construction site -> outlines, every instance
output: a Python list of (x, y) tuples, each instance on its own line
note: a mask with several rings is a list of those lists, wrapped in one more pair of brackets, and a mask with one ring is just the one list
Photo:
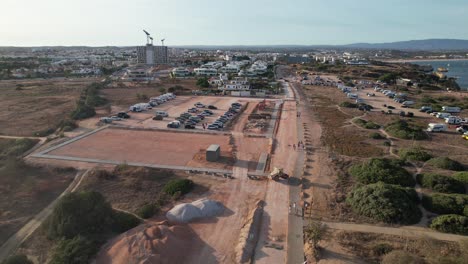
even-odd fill
[[(109, 241), (98, 254), (97, 263), (117, 263), (132, 262), (138, 259), (153, 260), (152, 256), (163, 247), (159, 234), (165, 233), (170, 244), (164, 245), (167, 253), (158, 255), (160, 260), (177, 259), (184, 263), (250, 263), (253, 259), (257, 263), (286, 262), (288, 238), (289, 177), (296, 173), (297, 153), (291, 146), (297, 144), (297, 114), (293, 91), (288, 85), (284, 85), (286, 96), (268, 99), (202, 96), (180, 96), (162, 105), (154, 107), (151, 111), (128, 112), (131, 117), (103, 125), (98, 118), (87, 120), (87, 124), (98, 123), (95, 128), (52, 144), (45, 144), (26, 157), (27, 162), (89, 170), (95, 168), (111, 168), (123, 165), (127, 166), (178, 171), (196, 183), (205, 186), (208, 190), (186, 197), (168, 207), (141, 226)], [(229, 108), (234, 102), (242, 106), (238, 114), (228, 121), (222, 130), (208, 130), (199, 125), (195, 129), (169, 128), (167, 124), (175, 120), (177, 116), (196, 104), (216, 106), (213, 110), (214, 117), (208, 117), (202, 122), (207, 122)], [(104, 194), (115, 208), (130, 210), (133, 206), (103, 189)], [(122, 254), (120, 249), (135, 239), (140, 245)], [(153, 120), (153, 111), (163, 111), (168, 114), (162, 120)], [(176, 248), (185, 248), (187, 253), (181, 260)], [(113, 111), (124, 111), (124, 106), (114, 105)], [(195, 199), (209, 199), (201, 204), (198, 209)], [(98, 186), (96, 182), (88, 184), (84, 178), (85, 186)], [(156, 236), (145, 237), (140, 232)], [(183, 219), (183, 225), (174, 219)], [(152, 242), (153, 247), (143, 246)]]

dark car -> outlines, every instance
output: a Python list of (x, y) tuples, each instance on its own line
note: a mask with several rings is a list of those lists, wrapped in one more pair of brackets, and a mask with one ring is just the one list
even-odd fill
[(187, 124), (183, 127), (186, 129), (195, 129), (195, 125), (189, 124)]
[(387, 106), (388, 109), (395, 109), (395, 107), (388, 105), (390, 106)]
[(213, 105), (209, 105), (208, 108), (208, 109), (217, 110), (218, 108), (217, 107)]
[(407, 112), (407, 116), (410, 117), (414, 117), (414, 113), (412, 112)]
[(129, 116), (126, 112), (120, 112), (116, 115), (120, 118), (126, 118), (124, 119), (129, 118), (130, 118), (130, 114)]
[(405, 115), (407, 114), (403, 111), (400, 111), (399, 115), (403, 117), (407, 116)]
[(163, 116), (161, 115), (157, 115), (152, 118), (154, 120), (163, 120)]

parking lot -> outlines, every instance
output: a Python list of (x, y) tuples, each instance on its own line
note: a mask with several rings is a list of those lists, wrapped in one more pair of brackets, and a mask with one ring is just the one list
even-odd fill
[[(218, 109), (210, 109), (214, 114), (210, 116), (207, 116), (197, 124), (195, 125), (195, 129), (203, 130), (202, 124), (210, 124), (227, 111), (230, 107), (232, 103), (238, 102), (244, 105), (248, 102), (256, 104), (258, 100), (233, 98), (231, 97), (209, 97), (187, 96), (179, 96), (179, 97), (147, 110), (140, 112), (129, 112), (130, 118), (119, 121), (115, 121), (112, 123), (125, 126), (148, 128), (153, 128), (166, 129), (169, 122), (173, 121), (183, 113), (188, 111), (190, 108), (194, 108), (196, 103), (201, 103), (206, 106), (213, 105)], [(163, 118), (163, 120), (152, 120), (155, 115), (156, 111), (163, 111), (167, 112), (168, 116)], [(194, 116), (209, 108), (198, 108), (198, 113), (190, 113)], [(178, 129), (184, 130), (184, 126), (182, 126)]]

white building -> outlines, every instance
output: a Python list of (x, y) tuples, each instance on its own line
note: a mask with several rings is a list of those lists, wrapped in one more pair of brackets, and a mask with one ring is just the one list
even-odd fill
[(218, 73), (216, 69), (212, 68), (195, 68), (194, 71), (197, 76), (216, 76)]
[(190, 71), (186, 68), (182, 68), (178, 67), (180, 68), (174, 68), (172, 71), (172, 75), (175, 77), (185, 77), (190, 75)]

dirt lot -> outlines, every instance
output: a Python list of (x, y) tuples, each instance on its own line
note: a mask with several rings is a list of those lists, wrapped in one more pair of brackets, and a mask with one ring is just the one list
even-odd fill
[[(153, 164), (159, 164), (179, 166), (188, 166), (220, 168), (230, 168), (232, 165), (232, 147), (230, 144), (229, 136), (186, 133), (176, 133), (156, 131), (147, 131), (116, 129), (105, 129), (80, 140), (47, 153), (53, 155), (60, 155), (81, 158), (87, 158), (118, 161), (123, 163), (128, 162), (135, 162)], [(217, 144), (221, 146), (222, 162), (203, 162), (193, 158), (201, 152), (205, 150), (212, 144)]]
[(55, 79), (10, 80), (0, 81), (0, 102), (2, 106), (0, 113), (0, 134), (22, 136), (31, 136), (35, 132), (41, 131), (55, 126), (62, 120), (69, 115), (74, 108), (81, 91), (89, 84), (97, 79), (90, 78), (81, 78), (71, 79), (57, 78)]

